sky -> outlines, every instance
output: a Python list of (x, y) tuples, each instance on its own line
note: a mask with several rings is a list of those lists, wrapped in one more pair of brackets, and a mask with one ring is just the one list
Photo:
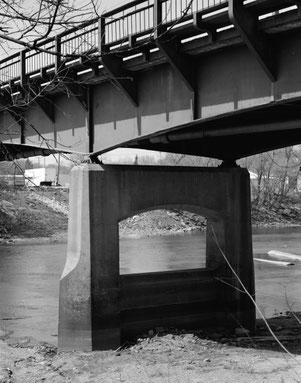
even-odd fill
[[(7, 19), (4, 17), (0, 16), (0, 24), (3, 25), (3, 29), (0, 28), (0, 36), (9, 32), (9, 35), (13, 38), (26, 41), (26, 37), (21, 37), (21, 35), (24, 30), (24, 25), (16, 18)], [(124, 4), (130, 3), (132, 1), (120, 0), (93, 0), (97, 7), (96, 12), (100, 15), (105, 12), (111, 10)], [(32, 17), (38, 9), (36, 4), (39, 4), (39, 0), (17, 0), (16, 4), (21, 5), (13, 8), (28, 17)], [(8, 42), (4, 39), (0, 37), (0, 58), (5, 57), (12, 52), (18, 51), (23, 48), (23, 46), (12, 42), (13, 41)], [(67, 0), (69, 5), (74, 4), (75, 8), (82, 10), (84, 14), (89, 12), (89, 8), (92, 12), (93, 7), (87, 7), (88, 4), (92, 5), (92, 0), (71, 0)], [(14, 15), (14, 12), (5, 6), (5, 3), (0, 2), (0, 15), (3, 14)], [(38, 36), (28, 33), (26, 35), (29, 39), (33, 39)], [(45, 32), (44, 28), (41, 33)], [(89, 16), (93, 18), (93, 15)], [(24, 24), (28, 26), (28, 23)]]
[(110, 10), (114, 8), (124, 4), (129, 3), (129, 1), (123, 0), (102, 0), (102, 8), (105, 10)]

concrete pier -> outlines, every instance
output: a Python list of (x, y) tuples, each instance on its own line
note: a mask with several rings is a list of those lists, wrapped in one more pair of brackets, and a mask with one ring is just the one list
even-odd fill
[[(58, 346), (60, 350), (89, 350), (117, 348), (128, 336), (134, 336), (155, 326), (178, 326), (190, 328), (199, 328), (205, 325), (221, 324), (234, 327), (243, 326), (253, 332), (255, 325), (255, 310), (248, 296), (241, 292), (241, 287), (224, 258), (223, 253), (250, 294), (254, 296), (254, 276), (251, 237), (249, 175), (247, 170), (239, 168), (197, 168), (141, 166), (114, 166), (85, 164), (72, 171), (67, 259), (60, 283), (60, 298)], [(119, 276), (119, 245), (118, 222), (137, 213), (158, 208), (178, 208), (199, 214), (208, 218), (207, 232), (206, 269)], [(222, 253), (218, 248), (214, 235), (216, 235)]]

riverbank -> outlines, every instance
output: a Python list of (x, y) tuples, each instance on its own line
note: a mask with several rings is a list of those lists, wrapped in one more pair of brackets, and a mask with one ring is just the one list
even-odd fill
[[(187, 383), (218, 383), (222, 382), (233, 383), (295, 383), (301, 381), (301, 352), (300, 345), (301, 327), (293, 316), (287, 316), (274, 318), (269, 320), (270, 325), (280, 338), (284, 339), (285, 347), (292, 351), (294, 355), (279, 351), (279, 347), (270, 335), (265, 335), (265, 330), (255, 338), (244, 337), (240, 334), (236, 335), (229, 335), (222, 329), (210, 329), (194, 332), (177, 331), (159, 328), (149, 331), (148, 335), (141, 338), (135, 343), (125, 345), (119, 349), (110, 351), (78, 352), (64, 352), (58, 353), (56, 348), (50, 344), (40, 343), (28, 338), (11, 341), (5, 331), (0, 332), (0, 383), (30, 383), (34, 382), (63, 383), (69, 382), (76, 383), (112, 383), (116, 382), (137, 383), (147, 382), (154, 383), (174, 382)], [(258, 321), (257, 325), (259, 332), (262, 327), (262, 321)], [(281, 335), (281, 330), (284, 326), (287, 330), (285, 335)]]
[[(295, 357), (279, 351), (279, 346), (262, 321), (257, 321), (257, 330), (256, 337), (245, 337), (239, 329), (234, 333), (228, 333), (225, 329), (219, 328), (205, 329), (192, 333), (179, 330), (159, 328), (151, 329), (135, 343), (125, 345), (121, 349), (105, 352), (82, 352), (58, 353), (55, 345), (56, 337), (53, 344), (42, 343), (26, 336), (16, 335), (0, 329), (0, 383), (37, 382), (73, 382), (77, 383), (110, 382), (178, 382), (199, 383), (203, 382), (252, 383), (274, 382), (288, 383), (301, 381), (301, 331), (300, 316), (287, 315), (279, 318), (274, 317), (269, 319), (269, 323), (276, 335)], [(139, 236), (151, 233), (158, 235), (167, 233), (191, 230), (191, 215), (171, 210), (169, 211), (158, 211), (135, 216), (122, 223), (120, 230), (126, 236)], [(45, 189), (39, 194), (33, 189), (29, 198), (24, 194), (22, 198), (38, 219), (36, 224), (40, 224), (44, 214), (48, 214), (50, 205), (55, 214), (59, 214), (59, 219), (67, 221), (67, 212), (61, 209), (63, 196), (68, 201), (66, 194), (56, 194), (59, 204), (50, 192)], [(35, 241), (41, 242), (66, 241), (66, 230), (56, 230), (54, 216), (51, 217), (50, 224), (54, 232), (50, 235), (38, 239), (34, 237), (34, 226), (29, 228), (33, 237), (9, 237), (8, 241), (24, 242), (31, 243)], [(19, 198), (19, 204), (12, 214), (16, 219), (22, 207)], [(203, 228), (205, 224), (203, 220), (198, 230)], [(199, 222), (195, 216), (195, 225)], [(59, 193), (65, 193), (62, 189)], [(28, 220), (29, 215), (25, 214)]]
[[(68, 189), (43, 187), (37, 188), (15, 188), (11, 186), (0, 185), (0, 243), (62, 242), (66, 242), (67, 238), (69, 193)], [(207, 227), (205, 218), (186, 211), (160, 209), (139, 214), (120, 222), (119, 227), (120, 237), (138, 237), (169, 234), (199, 230), (203, 230)], [(301, 222), (301, 204), (292, 200), (287, 200), (286, 203), (267, 208), (263, 206), (259, 209), (254, 205), (252, 209), (252, 224), (256, 227), (300, 226)]]
[(66, 240), (68, 221), (68, 207), (69, 193), (67, 189), (53, 188), (27, 188), (23, 187), (17, 188), (0, 184), (0, 243), (8, 243), (22, 240), (26, 242), (39, 241), (51, 241)]

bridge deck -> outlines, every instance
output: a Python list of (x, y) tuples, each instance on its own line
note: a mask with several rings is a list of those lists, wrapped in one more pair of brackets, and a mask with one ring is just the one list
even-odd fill
[[(300, 97), (299, 76), (295, 83), (283, 69), (292, 58), (294, 67), (286, 69), (296, 75), (297, 71), (299, 31), (301, 31), (300, 0), (137, 0), (104, 14), (98, 19), (88, 21), (80, 27), (62, 33), (23, 50), (0, 61), (0, 113), (4, 127), (1, 134), (17, 144), (39, 143), (50, 139), (58, 147), (58, 136), (62, 140), (60, 148), (73, 147), (79, 140), (88, 144), (76, 149), (96, 155), (120, 146), (141, 148), (202, 155), (224, 159), (232, 159), (300, 142), (298, 131), (300, 124)], [(131, 107), (116, 93), (106, 87), (110, 82), (130, 101)], [(168, 100), (159, 94), (158, 81), (168, 88)], [(70, 94), (83, 105), (83, 112), (79, 112), (69, 99)], [(6, 133), (13, 124), (20, 124), (12, 135)], [(227, 77), (230, 70), (238, 75), (230, 74), (238, 84), (232, 84)], [(250, 54), (250, 60), (244, 50), (233, 50), (241, 46), (246, 47)], [(292, 45), (290, 52), (285, 52), (286, 42)], [(258, 69), (252, 66), (254, 59), (259, 64)], [(209, 76), (204, 75), (204, 61)], [(119, 110), (113, 110), (115, 104), (120, 104)], [(260, 73), (266, 73), (268, 82)], [(62, 99), (63, 93), (69, 101)], [(98, 110), (102, 102), (102, 111)]]
[[(65, 67), (78, 67), (79, 74), (95, 69), (95, 64), (100, 70), (97, 77), (101, 78), (102, 70), (101, 55), (116, 52), (126, 61), (139, 53), (144, 55), (152, 49), (156, 49), (155, 36), (158, 26), (155, 19), (155, 6), (156, 0), (136, 0), (102, 15), (99, 19), (95, 19), (85, 23), (79, 28), (72, 29), (34, 45), (28, 43), (29, 47), (4, 59), (0, 60), (0, 77), (1, 89), (16, 86), (21, 82), (29, 79), (37, 81), (40, 76), (44, 81), (52, 78), (54, 72)], [(183, 45), (194, 39), (204, 37), (214, 31), (218, 32), (233, 26), (228, 16), (228, 1), (224, 0), (162, 0), (158, 2), (162, 13), (160, 27), (164, 28), (164, 33), (174, 33), (180, 38)], [(244, 0), (245, 7), (251, 14), (261, 19), (274, 18), (281, 12), (296, 10), (298, 1), (290, 0)], [(201, 20), (201, 25), (196, 25), (196, 14)], [(292, 20), (294, 26), (300, 27), (300, 21), (296, 26), (296, 19)], [(207, 51), (216, 48), (213, 43), (213, 47), (207, 47)], [(275, 30), (277, 24), (273, 21)]]

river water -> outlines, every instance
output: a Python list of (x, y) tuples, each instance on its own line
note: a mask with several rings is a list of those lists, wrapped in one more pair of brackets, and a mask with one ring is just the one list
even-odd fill
[[(11, 245), (0, 245), (0, 329), (9, 330), (11, 339), (31, 336), (38, 341), (46, 341), (56, 345), (58, 312), (59, 279), (64, 266), (66, 254), (66, 244), (45, 244), (23, 245), (15, 244)], [(120, 240), (120, 274), (205, 267), (205, 233), (194, 232), (182, 234), (139, 238), (129, 238)], [(301, 311), (301, 261), (296, 261), (294, 266), (285, 267), (255, 261), (256, 295), (257, 303), (265, 316), (269, 317), (277, 313), (288, 311), (289, 307), (296, 311)], [(261, 258), (270, 258), (265, 254), (270, 250), (278, 250), (301, 255), (301, 227), (295, 228), (265, 229), (253, 230), (253, 249), (254, 257)]]

